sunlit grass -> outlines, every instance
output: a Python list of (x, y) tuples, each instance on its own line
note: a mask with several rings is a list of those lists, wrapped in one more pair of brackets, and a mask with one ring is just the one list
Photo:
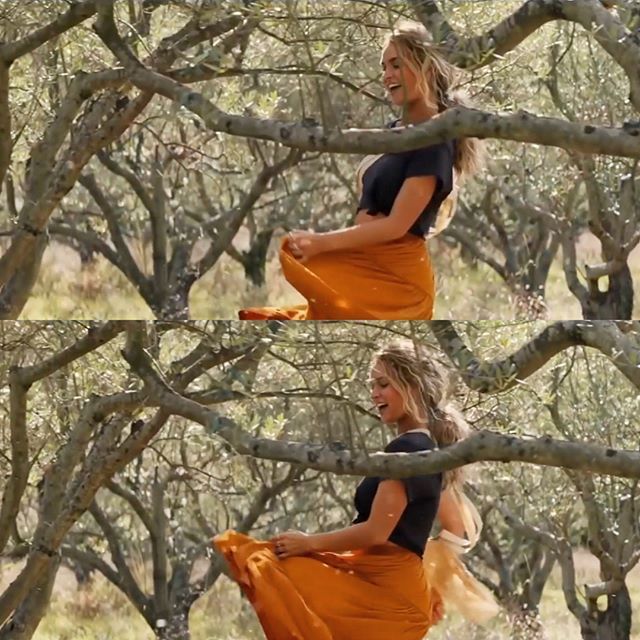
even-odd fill
[[(49, 611), (34, 636), (34, 640), (114, 640), (122, 638), (134, 638), (138, 640), (152, 640), (155, 636), (142, 617), (120, 592), (103, 578), (97, 575), (88, 587), (76, 590), (75, 581), (68, 570), (62, 569), (59, 574)], [(225, 577), (221, 577), (210, 591), (196, 603), (191, 612), (190, 629), (193, 640), (265, 640), (254, 612), (235, 584)], [(578, 623), (566, 607), (561, 588), (560, 571), (556, 568), (548, 582), (543, 596), (541, 615), (548, 640), (581, 640)], [(506, 617), (503, 613), (486, 628), (480, 628), (465, 622), (453, 612), (429, 632), (428, 640), (508, 640), (510, 636)], [(640, 640), (640, 567), (627, 578), (633, 605), (634, 621), (631, 640)], [(576, 556), (577, 584), (598, 579), (596, 564), (589, 554), (578, 552)]]
[[(88, 266), (82, 267), (76, 255), (70, 250), (55, 245), (46, 255), (36, 286), (22, 314), (23, 319), (153, 319), (151, 311), (139, 294), (120, 272), (100, 257)], [(482, 264), (474, 268), (464, 263), (454, 251), (434, 245), (432, 250), (437, 278), (435, 317), (462, 320), (510, 320), (518, 317), (516, 302), (506, 286), (494, 271)], [(213, 269), (194, 285), (190, 298), (191, 318), (236, 319), (238, 310), (244, 307), (269, 305), (278, 306), (302, 303), (302, 297), (282, 278), (273, 243), (272, 258), (268, 264), (266, 285), (258, 289), (247, 282), (242, 267), (227, 256), (223, 256)], [(553, 265), (547, 284), (548, 319), (556, 320), (581, 318), (580, 304), (567, 288), (559, 256)], [(640, 255), (629, 260), (635, 282), (640, 282)], [(640, 317), (640, 296), (636, 296), (634, 317)]]

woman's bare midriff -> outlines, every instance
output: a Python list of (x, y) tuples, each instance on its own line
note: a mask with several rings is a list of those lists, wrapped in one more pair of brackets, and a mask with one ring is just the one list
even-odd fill
[(358, 225), (365, 224), (374, 220), (382, 218), (387, 217), (384, 213), (370, 213), (366, 210), (359, 210), (356, 215), (354, 219), (354, 225)]

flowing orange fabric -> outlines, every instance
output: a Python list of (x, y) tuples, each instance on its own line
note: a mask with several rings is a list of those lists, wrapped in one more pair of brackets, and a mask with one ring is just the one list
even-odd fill
[(426, 583), (422, 560), (415, 554), (391, 543), (344, 553), (320, 552), (279, 560), (275, 554), (273, 543), (256, 540), (246, 535), (230, 530), (215, 537), (213, 543), (226, 559), (236, 580), (253, 605), (268, 640), (353, 640), (363, 638), (370, 640), (421, 640), (432, 625), (438, 622), (441, 609), (440, 597)]
[(430, 259), (425, 242), (422, 238), (408, 234), (401, 239), (363, 248), (323, 253), (313, 257), (303, 264), (292, 255), (286, 238), (282, 243), (280, 257), (283, 273), (288, 282), (306, 298), (308, 304), (292, 307), (266, 307), (245, 309), (238, 312), (241, 320), (272, 319), (290, 320), (369, 319), (431, 319), (433, 311), (435, 282)]

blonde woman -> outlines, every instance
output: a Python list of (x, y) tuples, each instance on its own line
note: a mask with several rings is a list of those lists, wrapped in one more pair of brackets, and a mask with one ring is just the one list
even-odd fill
[[(331, 532), (314, 534), (292, 531), (277, 535), (270, 541), (260, 541), (233, 531), (224, 532), (212, 541), (228, 562), (233, 575), (253, 605), (268, 640), (351, 640), (356, 637), (371, 640), (420, 640), (443, 616), (443, 601), (453, 594), (454, 601), (468, 602), (465, 613), (480, 623), (498, 611), (492, 597), (466, 572), (455, 551), (448, 550), (452, 542), (465, 546), (474, 535), (477, 522), (470, 524), (461, 494), (462, 470), (396, 479), (365, 477), (355, 491), (356, 516), (351, 526)], [(466, 436), (468, 428), (461, 416), (444, 402), (445, 379), (425, 353), (410, 343), (390, 345), (377, 354), (371, 372), (371, 395), (383, 423), (393, 428), (396, 434), (384, 452), (417, 452), (450, 445)], [(427, 542), (436, 517), (449, 538)]]
[[(360, 199), (353, 225), (344, 229), (322, 233), (292, 231), (283, 243), (280, 255), (284, 276), (307, 300), (307, 305), (289, 308), (254, 308), (240, 311), (240, 319), (431, 319), (434, 305), (435, 280), (425, 239), (442, 230), (452, 217), (458, 188), (462, 182), (480, 167), (482, 156), (481, 142), (474, 138), (459, 138), (400, 153), (390, 153), (365, 158), (357, 172)], [(429, 120), (451, 107), (470, 104), (462, 92), (454, 90), (458, 71), (438, 52), (423, 24), (407, 21), (399, 24), (385, 40), (381, 61), (384, 86), (393, 105), (401, 110), (401, 118), (391, 126), (412, 126)]]

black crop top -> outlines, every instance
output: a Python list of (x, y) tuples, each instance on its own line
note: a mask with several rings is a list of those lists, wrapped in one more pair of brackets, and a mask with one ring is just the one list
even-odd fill
[[(402, 479), (405, 485), (408, 503), (397, 524), (388, 540), (417, 554), (422, 556), (438, 510), (442, 485), (442, 473), (422, 475)], [(364, 522), (369, 518), (373, 502), (381, 477), (365, 477), (356, 488), (354, 503), (358, 514), (352, 524)], [(420, 432), (404, 433), (390, 442), (384, 450), (386, 453), (411, 452), (434, 449), (435, 445), (426, 433)]]
[(391, 213), (392, 207), (405, 179), (410, 177), (434, 175), (437, 179), (436, 189), (431, 199), (408, 232), (423, 238), (434, 224), (439, 207), (451, 192), (453, 185), (453, 171), (456, 149), (456, 140), (449, 140), (444, 142), (409, 151), (384, 154), (373, 163), (364, 173), (362, 180), (362, 193), (357, 210), (367, 210), (371, 213), (381, 213), (387, 215)]

